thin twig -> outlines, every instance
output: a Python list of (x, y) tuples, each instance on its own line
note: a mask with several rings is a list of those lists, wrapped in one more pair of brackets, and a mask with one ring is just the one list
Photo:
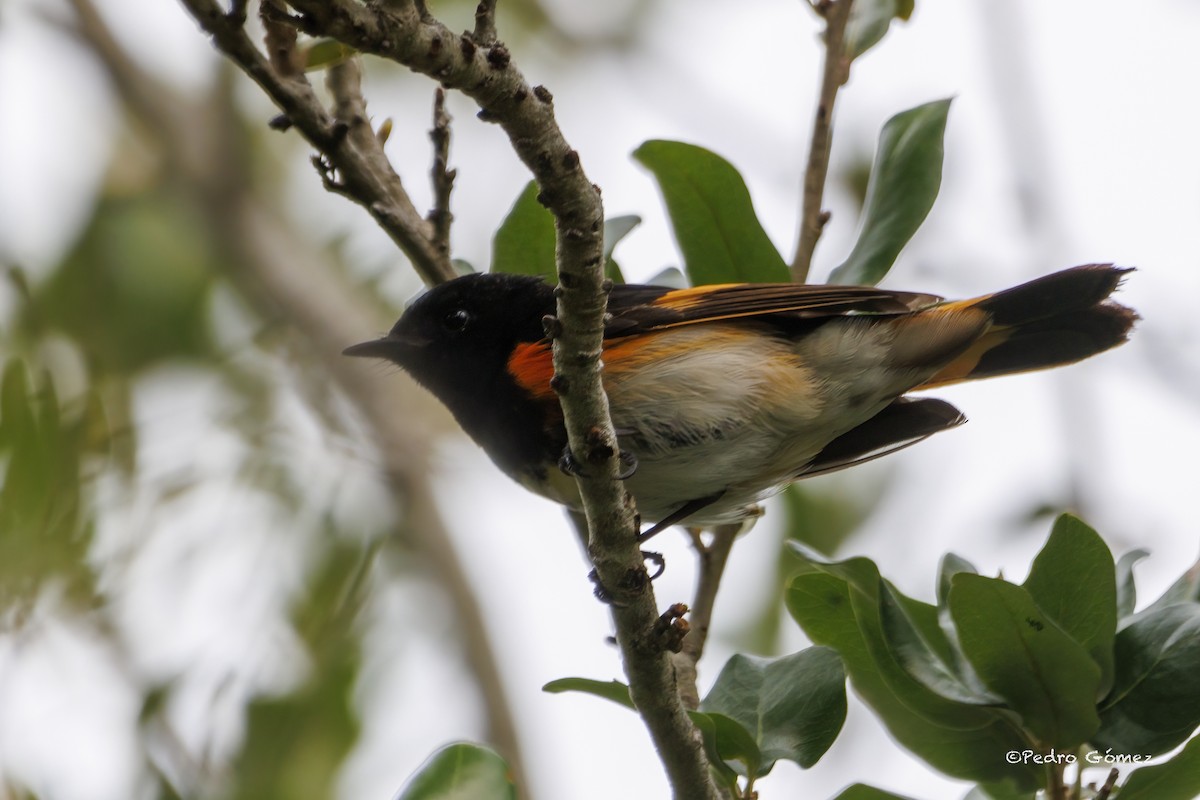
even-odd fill
[[(326, 111), (303, 75), (289, 77), (280, 75), (252, 42), (242, 25), (224, 13), (216, 0), (181, 0), (189, 12), (212, 37), (215, 45), (260, 86), (282, 110), (285, 124), (295, 127), (321, 154), (346, 190), (344, 194), (364, 206), (409, 257), (417, 271), (427, 283), (436, 283), (451, 279), (455, 273), (447, 255), (439, 252), (433, 245), (428, 223), (416, 209), (387, 158), (377, 137), (360, 135), (348, 136), (346, 124)], [(370, 129), (363, 115), (361, 127)]]
[(359, 50), (386, 57), (462, 91), (479, 103), (481, 120), (496, 122), (505, 130), (516, 153), (534, 174), (540, 189), (539, 199), (555, 217), (559, 279), (558, 313), (563, 333), (555, 341), (554, 360), (570, 448), (587, 468), (579, 483), (589, 527), (589, 553), (600, 579), (613, 598), (612, 611), (632, 696), (656, 745), (677, 799), (714, 800), (718, 797), (699, 736), (677, 694), (672, 661), (654, 632), (659, 612), (635, 536), (635, 510), (620, 480), (617, 442), (600, 380), (600, 356), (606, 301), (602, 252), (603, 211), (598, 192), (581, 168), (579, 155), (568, 145), (555, 120), (551, 93), (543, 87), (530, 87), (500, 42), (482, 48), (471, 36), (458, 36), (434, 19), (422, 16), (415, 7), (383, 7), (344, 0), (290, 0), (306, 33), (333, 37)]
[(308, 80), (303, 77), (303, 66), (297, 46), (298, 36), (296, 29), (285, 21), (287, 13), (282, 0), (261, 0), (259, 17), (265, 32), (264, 43), (270, 65), (280, 77), (290, 79)]
[(808, 279), (815, 248), (830, 215), (822, 208), (832, 140), (832, 120), (838, 89), (848, 80), (850, 59), (844, 48), (844, 35), (853, 0), (834, 0), (817, 6), (827, 22), (824, 37), (824, 66), (803, 183), (802, 209), (798, 244), (791, 266), (793, 281), (804, 284)]
[(693, 545), (698, 557), (698, 571), (696, 589), (689, 616), (690, 632), (683, 642), (682, 650), (673, 657), (680, 693), (687, 707), (694, 709), (699, 706), (699, 695), (697, 687), (697, 664), (702, 656), (711, 624), (716, 596), (734, 541), (743, 526), (739, 524), (717, 526), (713, 532), (711, 542), (705, 545), (698, 532), (693, 534)]
[(497, 32), (495, 22), (495, 10), (497, 0), (480, 0), (475, 12), (476, 23), (472, 37), (477, 44), (489, 46), (497, 41)]
[(439, 87), (435, 92), (433, 124), (430, 134), (434, 150), (431, 178), (434, 194), (434, 205), (428, 216), (433, 229), (433, 243), (444, 252), (450, 254), (450, 230), (453, 217), (450, 207), (450, 199), (457, 170), (448, 169), (450, 140), (451, 136), (450, 125), (451, 117), (445, 109), (445, 91)]
[[(410, 3), (397, 3), (389, 7), (346, 0), (289, 0), (300, 16), (292, 17), (305, 33), (332, 37), (360, 51), (384, 56), (467, 94), (481, 106), (480, 118), (502, 125), (519, 157), (532, 171), (541, 189), (539, 198), (555, 217), (560, 288), (557, 308), (564, 332), (555, 342), (554, 354), (569, 445), (588, 469), (579, 482), (590, 531), (589, 552), (601, 580), (613, 597), (613, 616), (632, 695), (658, 749), (676, 799), (713, 800), (718, 797), (699, 735), (677, 695), (670, 657), (654, 634), (658, 611), (635, 535), (635, 512), (620, 480), (616, 441), (600, 381), (600, 353), (606, 300), (602, 270), (603, 211), (598, 189), (590, 183), (555, 121), (551, 94), (543, 87), (529, 87), (502, 43), (480, 48), (470, 36), (458, 36)], [(381, 186), (357, 187), (354, 182), (376, 174), (342, 162), (359, 151), (344, 143), (352, 139), (311, 100), (311, 93), (278, 78), (240, 30), (232, 27), (213, 0), (182, 0), (222, 49), (269, 93), (294, 125), (328, 157), (346, 190), (380, 219), (398, 213), (394, 207), (381, 214), (379, 207), (392, 199)], [(427, 221), (421, 219), (419, 243), (434, 251)], [(400, 184), (384, 157), (378, 167), (386, 167), (392, 190)], [(430, 261), (451, 270), (447, 259), (433, 252)]]
[(1109, 773), (1104, 783), (1095, 796), (1094, 800), (1107, 800), (1110, 796), (1114, 788), (1119, 775), (1119, 770), (1116, 768), (1112, 768)]

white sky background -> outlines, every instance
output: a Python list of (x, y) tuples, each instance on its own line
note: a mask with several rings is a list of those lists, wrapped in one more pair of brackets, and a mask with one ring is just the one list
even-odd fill
[[(879, 126), (894, 112), (952, 95), (943, 191), (927, 223), (886, 281), (889, 286), (960, 296), (982, 293), (1075, 264), (1104, 260), (1137, 267), (1120, 296), (1145, 318), (1127, 347), (1071, 369), (937, 391), (965, 411), (972, 423), (874, 466), (826, 480), (839, 486), (897, 473), (879, 511), (843, 552), (872, 556), (903, 591), (929, 598), (939, 555), (951, 548), (987, 572), (1020, 579), (1049, 528), (1019, 518), (1027, 508), (1059, 495), (1071, 469), (1078, 470), (1087, 517), (1117, 552), (1141, 545), (1153, 552), (1137, 569), (1144, 597), (1153, 596), (1198, 555), (1194, 453), (1200, 451), (1200, 175), (1200, 7), (1190, 0), (918, 1), (915, 16), (856, 64), (837, 111), (833, 167), (872, 149)], [(673, 0), (656, 4), (630, 53), (567, 60), (526, 39), (513, 52), (529, 79), (553, 90), (560, 123), (604, 197), (608, 214), (640, 213), (645, 222), (616, 251), (628, 277), (644, 279), (678, 260), (653, 183), (628, 154), (649, 137), (680, 139), (708, 146), (743, 172), (767, 231), (787, 257), (794, 246), (800, 177), (817, 82), (817, 23), (800, 0)], [(443, 506), (484, 595), (520, 724), (538, 798), (664, 797), (666, 784), (638, 719), (622, 709), (589, 697), (544, 695), (541, 684), (570, 674), (606, 679), (620, 675), (606, 613), (591, 597), (585, 566), (558, 510), (507, 482), (468, 441), (447, 443), (440, 463)], [(107, 87), (87, 57), (33, 20), (32, 9), (60, 10), (57, 2), (26, 0), (0, 9), (0, 255), (38, 275), (67, 247), (86, 214), (118, 126)], [(132, 796), (131, 754), (112, 729), (128, 730), (136, 707), (86, 639), (50, 625), (20, 652), (0, 639), (0, 770), (30, 781), (46, 800), (100, 800)], [(143, 657), (150, 672), (205, 656), (219, 676), (267, 626), (285, 650), (290, 645), (265, 597), (236, 613), (219, 605), (224, 593), (261, 579), (267, 564), (289, 583), (287, 532), (262, 532), (248, 545), (230, 518), (270, 526), (271, 511), (240, 500), (215, 480), (222, 507), (197, 501), (170, 536), (148, 549), (147, 563), (197, 552), (194, 582), (163, 595), (146, 583), (144, 604), (128, 609), (129, 629), (163, 639)], [(366, 737), (341, 781), (345, 798), (388, 798), (437, 744), (480, 735), (479, 713), (461, 667), (435, 635), (399, 643), (379, 634), (364, 679)], [(966, 788), (933, 774), (892, 745), (868, 712), (853, 704), (844, 734), (823, 761), (807, 773), (783, 763), (760, 785), (764, 797), (827, 797), (855, 779), (929, 800), (960, 798)], [(528, 178), (498, 128), (478, 122), (469, 103), (453, 97), (456, 255), (486, 266), (491, 234)], [(216, 57), (175, 2), (108, 0), (99, 4), (142, 62), (181, 86), (204, 85)], [(428, 80), (376, 74), (366, 87), (373, 114), (397, 118), (389, 147), (419, 206), (426, 204)], [(294, 212), (321, 241), (346, 233), (367, 274), (395, 269), (391, 246), (359, 209), (324, 193), (297, 149)], [(723, 641), (758, 606), (759, 575), (771, 568), (771, 516), (736, 547), (701, 676), (707, 686), (730, 651)], [(195, 375), (168, 372), (147, 381), (138, 405), (147, 423), (202, 422), (220, 403)], [(372, 497), (370, 451), (329, 454), (321, 437), (297, 423), (296, 456), (321, 467), (312, 480), (347, 481), (347, 506)], [(149, 428), (151, 463), (163, 471), (196, 462), (219, 476), (233, 446), (209, 435), (154, 439)], [(822, 279), (854, 241), (853, 215), (836, 187), (829, 198), (835, 214), (818, 251), (813, 278)], [(411, 588), (400, 588), (377, 603), (379, 617), (397, 626), (416, 615), (432, 616), (428, 630), (455, 625)], [(665, 534), (669, 571), (656, 588), (661, 603), (690, 597), (690, 557), (679, 536)], [(558, 0), (563, 22), (591, 31), (598, 3)], [(209, 719), (196, 691), (178, 713), (185, 730)], [(266, 666), (240, 681), (266, 687), (290, 679), (285, 668)], [(1039, 209), (1026, 226), (1013, 189), (1023, 178)], [(384, 287), (401, 301), (415, 288), (402, 269)], [(120, 519), (151, 526), (153, 512), (126, 508)], [(270, 115), (255, 88), (246, 86), (246, 102)], [(12, 302), (0, 292), (0, 315)]]

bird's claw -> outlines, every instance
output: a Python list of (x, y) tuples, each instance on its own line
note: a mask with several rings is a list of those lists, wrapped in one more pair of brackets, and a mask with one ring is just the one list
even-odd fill
[[(557, 463), (558, 468), (565, 474), (571, 477), (588, 477), (581, 462), (575, 455), (569, 445), (564, 447)], [(638, 468), (638, 460), (633, 454), (626, 451), (620, 451), (618, 455), (619, 469), (617, 476), (619, 480), (627, 480), (635, 474)]]
[[(588, 576), (594, 586), (593, 593), (595, 597), (603, 603), (619, 607), (627, 605), (616, 600), (608, 588), (602, 583), (596, 570), (592, 569)], [(637, 581), (639, 583), (643, 580), (654, 581), (665, 572), (665, 559), (661, 553), (643, 550), (640, 553), (644, 561), (653, 564), (656, 568), (652, 575), (644, 573), (644, 578), (639, 577)]]

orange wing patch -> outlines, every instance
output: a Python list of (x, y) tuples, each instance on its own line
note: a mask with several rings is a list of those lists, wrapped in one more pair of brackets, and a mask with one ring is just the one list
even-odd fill
[(555, 392), (549, 387), (554, 371), (551, 346), (549, 342), (541, 341), (534, 343), (522, 343), (515, 347), (507, 362), (508, 371), (518, 384), (537, 399), (555, 399)]
[(651, 305), (668, 308), (673, 310), (682, 311), (695, 307), (704, 302), (707, 297), (717, 290), (737, 285), (738, 284), (715, 284), (711, 285), (704, 285), (669, 291), (652, 301)]

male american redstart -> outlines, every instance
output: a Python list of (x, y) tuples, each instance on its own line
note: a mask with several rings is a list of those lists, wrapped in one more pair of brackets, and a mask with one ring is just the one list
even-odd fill
[[(934, 295), (857, 286), (774, 284), (728, 284), (679, 289), (642, 285), (614, 285), (608, 298), (602, 374), (621, 451), (633, 470), (626, 483), (644, 522), (658, 523), (652, 531), (679, 522), (700, 526), (739, 521), (757, 514), (757, 502), (797, 479), (836, 471), (890, 453), (966, 421), (958, 410), (942, 400), (904, 396), (909, 392), (958, 382), (1070, 364), (1122, 344), (1138, 315), (1108, 299), (1127, 270), (1107, 265), (1086, 265), (1058, 272), (1002, 292), (950, 303)], [(557, 467), (568, 443), (553, 378), (551, 345), (542, 318), (555, 312), (554, 289), (538, 278), (505, 274), (473, 274), (439, 285), (417, 299), (385, 337), (346, 348), (345, 355), (383, 358), (400, 365), (444, 403), (465, 430), (505, 473), (535, 492), (571, 507), (580, 504), (575, 480)]]

